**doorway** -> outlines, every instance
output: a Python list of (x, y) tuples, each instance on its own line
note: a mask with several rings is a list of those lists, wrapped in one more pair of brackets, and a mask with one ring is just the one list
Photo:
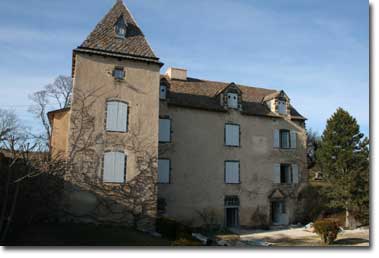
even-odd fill
[(226, 196), (224, 202), (225, 200), (225, 223), (226, 227), (233, 228), (238, 228), (239, 226), (239, 197), (237, 196)]
[(288, 224), (288, 216), (287, 212), (286, 205), (285, 201), (279, 200), (281, 201), (272, 201), (271, 206), (272, 224), (275, 225), (284, 225)]

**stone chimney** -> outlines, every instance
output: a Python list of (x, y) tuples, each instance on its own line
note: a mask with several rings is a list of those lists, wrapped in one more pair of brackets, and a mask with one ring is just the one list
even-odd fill
[(187, 80), (187, 71), (186, 69), (178, 68), (169, 67), (166, 72), (165, 75), (166, 75), (171, 79), (183, 80)]

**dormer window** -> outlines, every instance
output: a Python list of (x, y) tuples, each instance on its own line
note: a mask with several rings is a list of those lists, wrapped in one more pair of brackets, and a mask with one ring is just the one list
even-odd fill
[(282, 115), (286, 115), (287, 113), (287, 104), (285, 100), (278, 100), (278, 113)]
[(227, 93), (227, 104), (229, 108), (233, 108), (236, 109), (238, 108), (238, 94), (236, 93)]
[(167, 86), (163, 84), (161, 84), (160, 87), (160, 99), (165, 100), (167, 96)]
[(123, 17), (124, 16), (120, 16), (120, 17), (117, 22), (115, 26), (115, 30), (117, 37), (124, 38), (126, 37), (127, 26)]

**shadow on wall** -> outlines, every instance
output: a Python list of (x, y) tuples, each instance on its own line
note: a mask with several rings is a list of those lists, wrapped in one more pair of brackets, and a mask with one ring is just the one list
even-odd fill
[[(62, 235), (65, 227), (69, 231), (75, 227), (76, 223), (87, 223), (120, 227), (137, 229), (141, 231), (155, 231), (156, 201), (154, 197), (150, 198), (137, 195), (133, 198), (123, 199), (120, 193), (135, 190), (143, 179), (143, 174), (135, 177), (128, 185), (106, 186), (101, 185), (93, 189), (76, 185), (64, 180), (64, 173), (34, 173), (36, 168), (28, 163), (16, 162), (10, 167), (12, 160), (3, 156), (0, 159), (0, 236), (2, 245), (32, 245), (36, 243), (35, 235), (23, 234), (31, 228), (37, 231), (50, 231), (59, 230), (53, 233), (52, 241)], [(73, 236), (73, 240), (87, 241)], [(83, 237), (94, 238), (89, 234), (84, 234)], [(24, 176), (25, 180), (17, 181)], [(146, 194), (142, 190), (139, 194)], [(67, 225), (62, 227), (56, 225)], [(29, 177), (26, 175), (34, 175)]]

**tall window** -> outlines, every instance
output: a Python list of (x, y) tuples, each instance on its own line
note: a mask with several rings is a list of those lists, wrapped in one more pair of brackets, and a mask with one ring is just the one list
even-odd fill
[(123, 102), (117, 101), (108, 101), (107, 103), (106, 118), (106, 129), (107, 131), (118, 132), (127, 132), (128, 124), (128, 104)]
[(286, 149), (290, 148), (290, 131), (288, 130), (280, 130), (280, 148)]
[(159, 142), (164, 143), (171, 142), (171, 120), (168, 118), (160, 118), (159, 121)]
[(236, 93), (227, 93), (227, 101), (228, 107), (236, 109), (238, 108), (238, 94)]
[(104, 154), (103, 175), (103, 182), (110, 183), (123, 183), (125, 182), (126, 172), (126, 157), (124, 153), (122, 152), (107, 152)]
[(159, 159), (158, 162), (158, 183), (166, 183), (166, 184), (170, 183), (170, 160), (168, 159)]
[(293, 181), (292, 168), (290, 164), (281, 164), (280, 169), (280, 183), (285, 184), (291, 184)]
[(236, 147), (240, 146), (240, 125), (234, 124), (225, 124), (225, 145), (228, 146), (236, 146)]
[(274, 137), (273, 146), (274, 148), (289, 149), (296, 149), (297, 145), (297, 133), (295, 130), (281, 129), (274, 129)]
[(230, 184), (239, 184), (240, 182), (240, 162), (238, 161), (225, 161), (225, 183)]
[(299, 181), (299, 168), (297, 164), (292, 164), (282, 163), (280, 164), (276, 164), (274, 165), (273, 178), (273, 182), (276, 184), (297, 184)]

